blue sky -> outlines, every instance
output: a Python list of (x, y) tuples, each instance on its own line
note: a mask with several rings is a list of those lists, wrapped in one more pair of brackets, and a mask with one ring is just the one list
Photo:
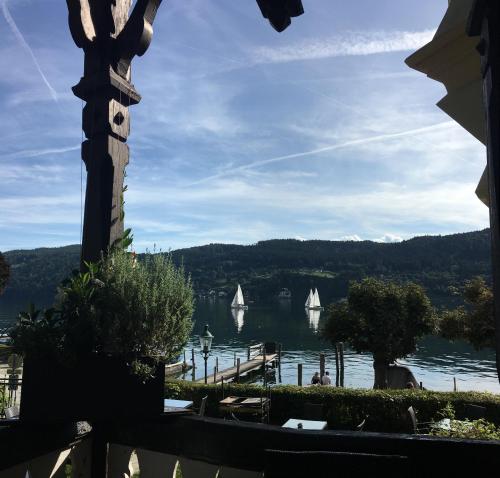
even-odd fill
[[(485, 163), (485, 149), (434, 105), (445, 93), (444, 87), (407, 68), (403, 59), (430, 39), (447, 6), (447, 0), (355, 0), (302, 0), (306, 12), (278, 35), (261, 16), (254, 0), (164, 0), (155, 21), (153, 43), (144, 57), (134, 59), (132, 80), (144, 99), (131, 109), (130, 164), (127, 171), (126, 224), (134, 230), (136, 250), (155, 247), (165, 250), (217, 242), (248, 244), (270, 238), (402, 240), (416, 235), (461, 232), (488, 227), (488, 211), (473, 194)], [(80, 242), (81, 212), (81, 103), (70, 90), (83, 73), (83, 53), (73, 43), (68, 31), (66, 5), (62, 0), (0, 0), (0, 250), (72, 244)]]

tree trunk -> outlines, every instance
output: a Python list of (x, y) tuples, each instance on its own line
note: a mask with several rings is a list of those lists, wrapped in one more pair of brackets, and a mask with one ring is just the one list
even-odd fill
[(374, 366), (374, 384), (373, 389), (385, 389), (388, 387), (387, 376), (387, 368), (389, 364), (388, 360), (382, 357), (374, 357), (373, 368)]

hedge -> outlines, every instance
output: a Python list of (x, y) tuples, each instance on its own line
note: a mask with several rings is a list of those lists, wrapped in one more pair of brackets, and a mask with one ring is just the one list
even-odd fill
[[(465, 407), (468, 403), (486, 407), (486, 420), (500, 426), (500, 395), (483, 392), (441, 392), (409, 389), (399, 390), (385, 390), (357, 389), (315, 386), (311, 387), (302, 387), (291, 385), (271, 387), (271, 423), (280, 425), (290, 418), (305, 418), (303, 412), (305, 403), (323, 404), (323, 413), (330, 429), (352, 430), (368, 415), (364, 430), (382, 432), (411, 432), (411, 424), (407, 411), (410, 405), (416, 410), (418, 422), (427, 422), (440, 419), (438, 412), (444, 408), (448, 402), (453, 406), (457, 419), (465, 418)], [(166, 397), (193, 401), (197, 406), (204, 396), (208, 396), (206, 414), (213, 417), (220, 417), (218, 403), (222, 398), (222, 387), (218, 385), (208, 385), (179, 380), (166, 382)], [(225, 384), (224, 395), (255, 397), (266, 396), (266, 389), (258, 385)]]

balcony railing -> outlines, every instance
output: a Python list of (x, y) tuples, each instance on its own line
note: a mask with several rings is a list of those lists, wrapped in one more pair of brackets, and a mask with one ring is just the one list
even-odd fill
[[(273, 426), (190, 416), (180, 417), (163, 416), (155, 420), (100, 425), (100, 433), (108, 444), (106, 454), (107, 477), (131, 477), (133, 470), (131, 457), (135, 455), (141, 478), (173, 477), (179, 465), (184, 478), (288, 477), (329, 476), (320, 474), (321, 469), (332, 470), (332, 476), (365, 477), (369, 476), (402, 477), (423, 476), (427, 477), (466, 476), (472, 468), (481, 476), (496, 476), (500, 463), (500, 442), (471, 441), (412, 435), (384, 434), (361, 432), (291, 430)], [(19, 423), (0, 426), (0, 478), (26, 478), (27, 471), (31, 477), (66, 477), (66, 463), (71, 463), (71, 476), (82, 478), (106, 476), (104, 469), (96, 469), (95, 454), (96, 431), (87, 423), (48, 425)]]

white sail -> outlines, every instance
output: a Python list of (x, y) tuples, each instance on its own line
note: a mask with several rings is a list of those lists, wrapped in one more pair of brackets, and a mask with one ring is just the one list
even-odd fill
[(321, 305), (318, 291), (319, 290), (315, 289), (314, 296), (314, 307), (321, 307)]
[(310, 307), (312, 306), (311, 302), (313, 301), (313, 293), (311, 288), (307, 299), (305, 305), (305, 307)]
[(242, 291), (240, 286), (238, 283), (237, 297), (238, 295), (238, 305), (244, 305), (244, 300)]
[(242, 291), (240, 286), (238, 283), (238, 288), (236, 292), (232, 302), (231, 305), (232, 308), (241, 308), (245, 307), (244, 304), (244, 300)]

